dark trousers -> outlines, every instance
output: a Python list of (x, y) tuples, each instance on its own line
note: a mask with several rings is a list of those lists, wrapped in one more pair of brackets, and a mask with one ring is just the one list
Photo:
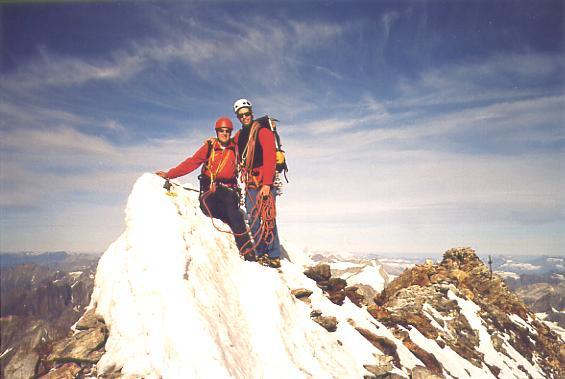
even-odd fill
[[(245, 200), (245, 205), (249, 219), (248, 220), (252, 234), (256, 240), (259, 238), (260, 232), (260, 228), (262, 221), (257, 213), (254, 213), (253, 210), (256, 205), (256, 201), (258, 190), (254, 188), (248, 188)], [(275, 222), (273, 240), (268, 244), (263, 240), (258, 241), (256, 248), (256, 255), (258, 256), (266, 254), (271, 258), (277, 258), (281, 256), (281, 251), (277, 227)], [(271, 190), (272, 195), (276, 200), (276, 191), (273, 187)]]
[(244, 219), (244, 215), (239, 206), (239, 199), (236, 191), (218, 184), (215, 192), (200, 197), (200, 208), (206, 216), (219, 219), (228, 225), (234, 234), (235, 241), (240, 253), (244, 253), (252, 248), (253, 244), (247, 231)]

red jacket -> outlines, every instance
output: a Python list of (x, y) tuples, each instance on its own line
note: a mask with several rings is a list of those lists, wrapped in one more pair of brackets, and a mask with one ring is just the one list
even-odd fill
[[(275, 177), (276, 167), (276, 150), (274, 133), (269, 128), (260, 128), (258, 134), (257, 140), (261, 145), (263, 154), (262, 159), (263, 165), (253, 169), (254, 175), (253, 176), (257, 179), (259, 184), (268, 185), (272, 185)], [(234, 137), (235, 145), (237, 145), (241, 131), (240, 129)]]
[(169, 170), (165, 175), (171, 179), (179, 177), (192, 172), (204, 163), (208, 162), (210, 156), (210, 164), (206, 164), (203, 168), (202, 173), (210, 178), (213, 173), (215, 180), (230, 182), (236, 180), (236, 165), (235, 144), (232, 140), (224, 149), (217, 139), (213, 139), (212, 149), (209, 149), (209, 141), (205, 141), (204, 145), (196, 151), (194, 155), (188, 158), (176, 167)]

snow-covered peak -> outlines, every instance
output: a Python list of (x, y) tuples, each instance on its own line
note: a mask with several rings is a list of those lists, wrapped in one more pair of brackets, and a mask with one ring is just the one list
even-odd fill
[[(280, 271), (241, 260), (230, 235), (217, 232), (208, 218), (199, 211), (197, 193), (174, 187), (175, 196), (168, 196), (162, 186), (163, 180), (147, 173), (137, 181), (129, 198), (126, 213), (126, 231), (105, 252), (99, 263), (91, 305), (104, 320), (109, 330), (105, 353), (98, 364), (98, 373), (118, 371), (125, 377), (208, 378), (274, 378), (325, 377), (358, 378), (368, 374), (363, 364), (373, 364), (380, 352), (354, 329), (354, 324), (378, 332), (369, 314), (349, 302), (342, 307), (331, 303), (313, 281), (303, 276), (303, 266), (285, 261)], [(338, 329), (332, 334), (310, 319), (313, 308), (337, 319)], [(291, 290), (301, 287), (311, 290), (310, 305), (291, 296)], [(403, 364), (412, 368), (418, 361), (399, 343), (398, 349), (404, 352)], [(305, 260), (296, 249), (289, 249), (290, 260)], [(382, 326), (382, 333), (391, 334)]]

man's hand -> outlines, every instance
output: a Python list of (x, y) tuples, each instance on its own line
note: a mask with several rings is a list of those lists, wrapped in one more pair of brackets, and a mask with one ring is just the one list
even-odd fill
[(161, 171), (157, 171), (156, 173), (155, 171), (155, 174), (163, 178), (163, 179), (167, 179), (167, 176), (165, 172)]
[(260, 189), (259, 194), (262, 198), (266, 198), (269, 196), (270, 192), (270, 186), (268, 185), (262, 185)]

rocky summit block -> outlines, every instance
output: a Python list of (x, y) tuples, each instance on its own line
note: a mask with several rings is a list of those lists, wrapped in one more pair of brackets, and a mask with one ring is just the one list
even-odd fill
[[(509, 290), (501, 278), (491, 274), (487, 266), (482, 262), (471, 248), (464, 247), (447, 250), (440, 264), (425, 263), (406, 270), (389, 284), (375, 299), (376, 305), (367, 308), (371, 315), (391, 329), (397, 338), (406, 330), (415, 328), (425, 337), (436, 342), (440, 346), (448, 346), (459, 355), (478, 367), (484, 363), (484, 356), (479, 346), (480, 341), (476, 326), (472, 327), (470, 323), (476, 317), (480, 317), (480, 321), (488, 330), (494, 349), (508, 357), (504, 344), (509, 344), (530, 362), (538, 361), (550, 378), (560, 371), (565, 362), (560, 353), (562, 344), (558, 336), (550, 334), (545, 325), (536, 321), (534, 316), (517, 296)], [(435, 374), (441, 373), (440, 367), (433, 357), (418, 349), (407, 337), (403, 342)], [(459, 303), (470, 302), (468, 306), (477, 307), (476, 315), (469, 321), (469, 309), (466, 314)], [(489, 368), (495, 377), (501, 369), (492, 364)]]
[(51, 352), (45, 361), (57, 364), (68, 362), (83, 363), (96, 363), (104, 353), (104, 346), (109, 333), (106, 326), (100, 318), (98, 318), (94, 309), (89, 309), (76, 324), (77, 332), (58, 342), (54, 345)]

